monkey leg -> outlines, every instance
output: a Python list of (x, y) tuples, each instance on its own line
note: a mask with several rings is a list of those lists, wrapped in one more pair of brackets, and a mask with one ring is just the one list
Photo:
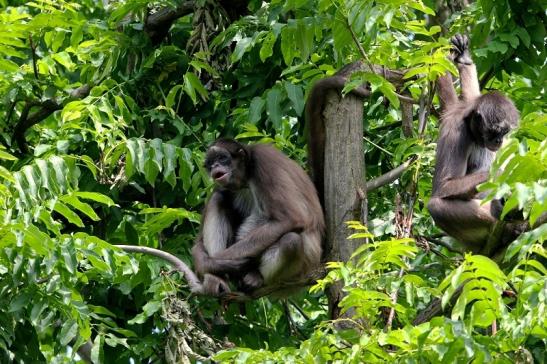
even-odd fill
[(498, 220), (499, 214), (499, 205), (489, 203), (481, 204), (482, 200), (478, 199), (465, 200), (453, 199), (447, 199), (436, 197), (432, 197), (429, 202), (427, 207), (436, 224), (449, 235), (466, 245), (468, 249), (474, 252), (478, 252), (487, 241), (492, 228)]
[(303, 244), (303, 240), (300, 234), (294, 232), (290, 232), (283, 235), (278, 241), (265, 251), (260, 260), (259, 271), (263, 278), (265, 284), (271, 284), (293, 277), (301, 272), (303, 264), (302, 263), (304, 253)]

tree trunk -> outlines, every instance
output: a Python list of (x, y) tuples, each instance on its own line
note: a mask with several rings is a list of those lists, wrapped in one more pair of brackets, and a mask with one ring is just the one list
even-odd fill
[[(348, 261), (351, 255), (358, 246), (358, 240), (347, 240), (351, 232), (344, 222), (351, 220), (362, 220), (364, 211), (361, 204), (365, 202), (364, 154), (363, 141), (363, 100), (353, 95), (349, 94), (342, 98), (338, 91), (330, 90), (327, 95), (323, 113), (326, 131), (324, 184), (325, 188), (326, 234), (326, 244), (325, 248), (327, 261)], [(329, 311), (332, 318), (339, 317), (339, 309), (338, 304), (343, 296), (341, 284), (331, 287), (328, 293), (329, 299)]]

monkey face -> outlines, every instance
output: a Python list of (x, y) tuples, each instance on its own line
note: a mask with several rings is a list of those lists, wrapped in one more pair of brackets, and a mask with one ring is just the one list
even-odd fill
[(503, 142), (503, 139), (509, 131), (509, 127), (499, 126), (505, 124), (504, 122), (500, 122), (496, 124), (495, 123), (495, 127), (484, 130), (483, 135), (484, 147), (494, 152), (498, 150), (501, 146)]
[(493, 151), (497, 151), (501, 146), (505, 135), (512, 129), (517, 126), (519, 115), (517, 110), (511, 101), (501, 94), (497, 92), (491, 92), (480, 96), (477, 102), (476, 109), (472, 115), (472, 119), (471, 130), (479, 145)]
[(486, 130), (483, 134), (483, 147), (495, 152), (496, 151), (501, 147), (503, 140), (503, 138), (506, 133), (502, 133), (495, 131), (490, 130)]
[(227, 150), (221, 147), (213, 146), (209, 148), (206, 156), (205, 167), (217, 186), (223, 188), (231, 190), (237, 190), (243, 188), (245, 176), (244, 172), (245, 170), (244, 162), (237, 154), (233, 155)]

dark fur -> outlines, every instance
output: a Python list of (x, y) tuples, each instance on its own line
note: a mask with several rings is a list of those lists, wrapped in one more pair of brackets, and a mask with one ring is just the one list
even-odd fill
[[(361, 68), (361, 62), (356, 62), (345, 66), (334, 75), (330, 77), (318, 80), (312, 88), (308, 97), (305, 110), (308, 147), (308, 163), (314, 184), (317, 189), (321, 203), (324, 201), (324, 153), (326, 137), (325, 123), (322, 115), (324, 108), (327, 94), (331, 89), (339, 92), (343, 89), (348, 79), (353, 72)], [(370, 90), (366, 84), (351, 91), (354, 95), (361, 97), (365, 97), (370, 95)]]
[[(230, 289), (222, 278), (238, 278), (246, 289), (253, 290), (263, 285), (270, 285), (300, 277), (319, 264), (321, 256), (321, 245), (324, 228), (324, 218), (314, 185), (301, 167), (270, 145), (243, 145), (232, 140), (219, 139), (209, 147), (206, 160), (212, 176), (221, 176), (214, 191), (203, 212), (202, 228), (193, 249), (194, 264), (198, 273), (204, 277), (204, 284), (208, 294), (217, 295)], [(225, 157), (227, 151), (232, 159), (227, 162)], [(225, 177), (222, 172), (231, 173)]]
[(453, 57), (459, 69), (462, 89), (462, 99), (458, 99), (449, 74), (440, 78), (438, 82), (438, 91), (442, 109), (441, 126), (437, 143), (436, 164), (433, 182), (432, 197), (428, 204), (428, 208), (437, 225), (450, 235), (464, 243), (472, 250), (478, 251), (485, 243), (492, 227), (498, 221), (502, 206), (499, 201), (483, 204), (477, 192), (477, 185), (486, 181), (496, 151), (501, 145), (503, 138), (508, 131), (517, 126), (519, 114), (512, 102), (500, 93), (494, 91), (481, 96), (475, 68), (467, 49), (467, 38), (457, 35), (453, 40)]

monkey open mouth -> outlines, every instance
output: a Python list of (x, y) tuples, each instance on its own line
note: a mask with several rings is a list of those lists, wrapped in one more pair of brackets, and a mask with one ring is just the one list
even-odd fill
[(218, 171), (214, 173), (213, 174), (212, 176), (215, 181), (220, 182), (224, 181), (228, 176), (228, 172)]

